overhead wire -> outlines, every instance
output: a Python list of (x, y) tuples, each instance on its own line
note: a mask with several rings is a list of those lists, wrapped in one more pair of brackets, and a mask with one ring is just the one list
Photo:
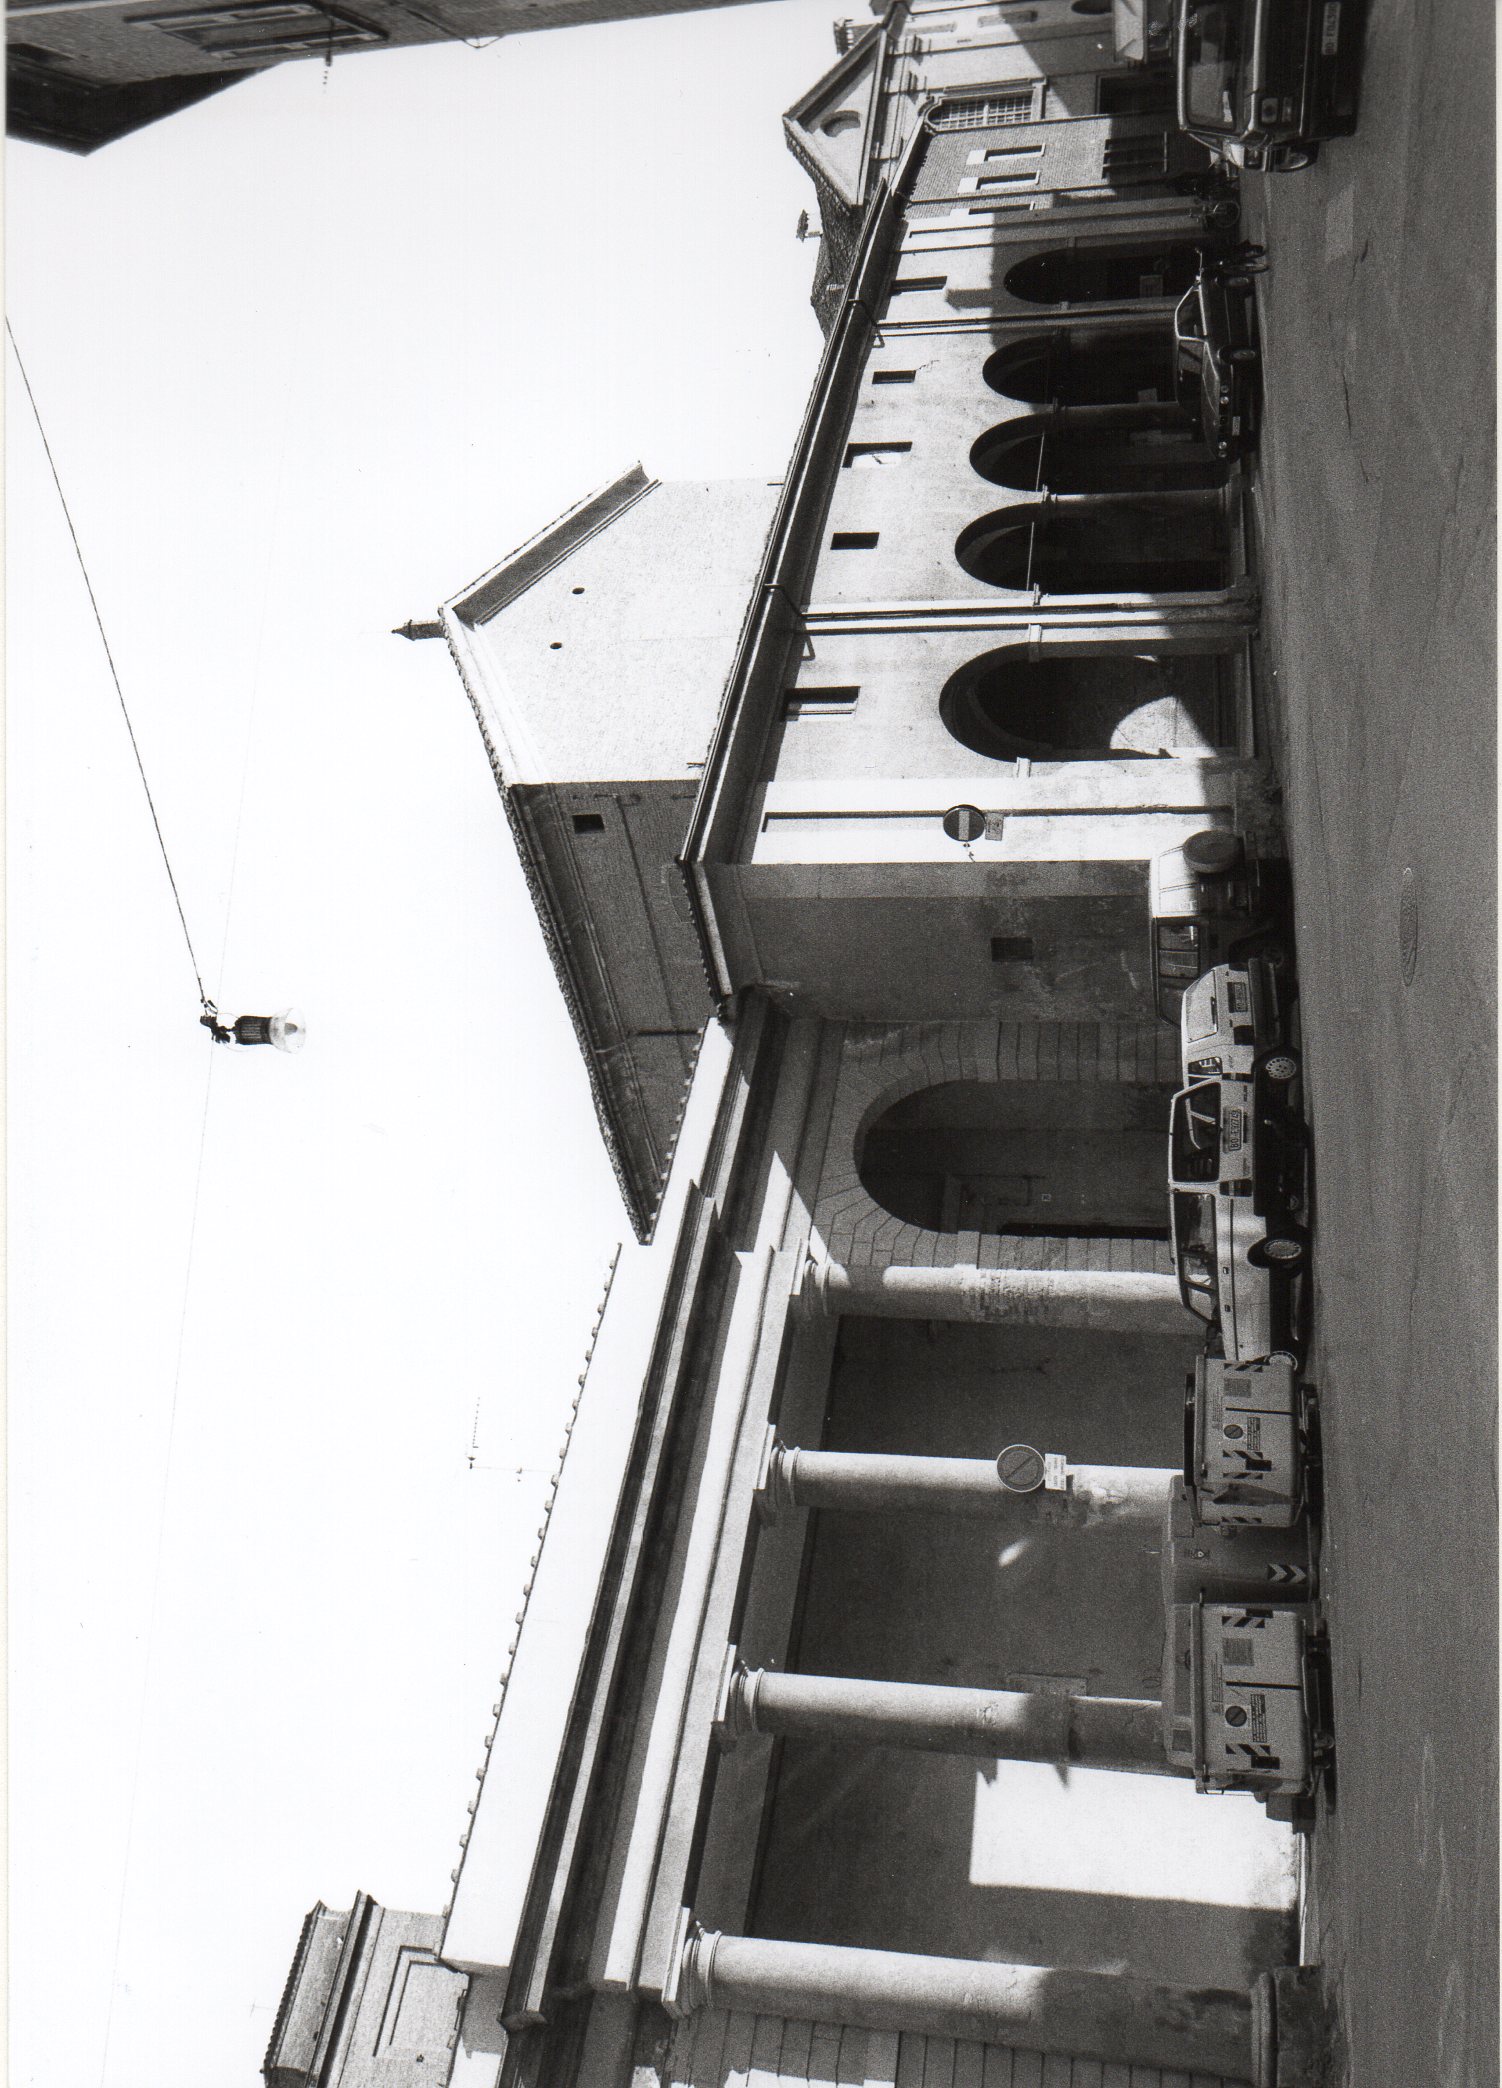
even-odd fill
[(214, 1005), (207, 994), (141, 752), (90, 573), (32, 383), (8, 316), (6, 333), (22, 379), (74, 549), (123, 716), (196, 981), (201, 1005), (211, 1012)]

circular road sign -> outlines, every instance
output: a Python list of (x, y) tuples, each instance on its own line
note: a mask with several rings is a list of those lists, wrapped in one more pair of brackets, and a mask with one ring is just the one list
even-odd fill
[(1011, 1492), (1026, 1493), (1042, 1487), (1045, 1475), (1045, 1461), (1042, 1453), (1030, 1445), (1019, 1443), (1006, 1446), (997, 1458), (997, 1471), (1002, 1485)]

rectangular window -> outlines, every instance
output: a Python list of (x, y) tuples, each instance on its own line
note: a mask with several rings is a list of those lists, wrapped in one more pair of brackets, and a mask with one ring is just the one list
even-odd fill
[(879, 539), (879, 532), (853, 531), (833, 532), (830, 541), (830, 549), (835, 550), (866, 550), (875, 548)]
[(898, 278), (892, 285), (890, 294), (894, 296), (903, 294), (929, 291), (943, 289), (947, 283), (947, 275)]
[(968, 215), (974, 217), (994, 216), (1000, 210), (1029, 210), (1033, 208), (1033, 200), (1029, 197), (1013, 198), (995, 198), (986, 203), (970, 206)]
[(1032, 961), (1034, 956), (1034, 943), (1030, 936), (992, 936), (990, 944), (992, 962)]
[(1039, 180), (1039, 173), (1035, 170), (1026, 172), (1016, 171), (977, 176), (974, 185), (974, 192), (981, 193), (1010, 190), (1036, 186)]
[(984, 147), (968, 155), (968, 164), (977, 165), (1011, 161), (1040, 154), (1043, 148), (1040, 142), (997, 147)]
[(1097, 111), (1101, 114), (1158, 114), (1173, 115), (1175, 111), (1175, 88), (1171, 73), (1147, 73), (1143, 74), (1110, 74), (1101, 76), (1097, 83)]
[(782, 714), (789, 719), (807, 716), (848, 715), (854, 711), (859, 693), (859, 685), (818, 687), (802, 686), (785, 691)]
[(911, 441), (852, 443), (847, 447), (843, 468), (877, 468), (894, 466), (906, 460), (912, 449)]
[(1032, 119), (1034, 95), (1030, 85), (1018, 89), (1002, 91), (988, 96), (959, 99), (944, 102), (928, 119), (931, 128), (938, 131), (981, 129), (1003, 124), (1027, 122)]
[(573, 813), (572, 820), (574, 834), (582, 834), (604, 832), (605, 823), (603, 815), (593, 812)]
[(1112, 137), (1105, 141), (1103, 156), (1103, 176), (1109, 182), (1115, 183), (1124, 180), (1146, 180), (1167, 175), (1169, 151), (1167, 133), (1151, 133), (1127, 138)]
[(201, 51), (223, 58), (313, 55), (356, 45), (386, 42), (385, 32), (337, 9), (300, 0), (251, 0), (245, 5), (130, 16), (130, 25), (154, 28), (177, 37)]
[(915, 382), (916, 370), (887, 369), (885, 370), (876, 370), (871, 373), (872, 384), (903, 384)]

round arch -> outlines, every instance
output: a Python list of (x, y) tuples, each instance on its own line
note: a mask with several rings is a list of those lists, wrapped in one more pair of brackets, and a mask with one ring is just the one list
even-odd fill
[(1082, 497), (1063, 505), (1027, 502), (986, 514), (965, 527), (955, 542), (955, 556), (964, 571), (984, 584), (1020, 592), (1036, 588), (1054, 595), (1209, 591), (1226, 585), (1228, 574), (1226, 523), (1219, 506), (1207, 497), (1171, 493), (1148, 496)]
[(971, 468), (990, 483), (1022, 491), (1046, 490), (1058, 494), (1208, 490), (1225, 485), (1231, 466), (1208, 450), (1196, 425), (1177, 407), (1136, 405), (1097, 410), (1085, 421), (1061, 419), (1052, 413), (1030, 415), (994, 426), (979, 437), (970, 450)]
[(982, 376), (988, 387), (1000, 395), (1033, 405), (1106, 405), (1139, 402), (1145, 395), (1165, 404), (1174, 400), (1172, 335), (1165, 319), (1151, 328), (1098, 326), (1090, 331), (1060, 328), (1015, 338), (995, 350), (983, 364)]
[(1225, 655), (1166, 655), (1115, 647), (1088, 654), (1059, 654), (1033, 659), (1022, 646), (1011, 646), (984, 654), (952, 675), (940, 695), (940, 716), (950, 735), (969, 750), (993, 759), (1044, 762), (1135, 759), (1220, 750), (1232, 737), (1232, 704)]
[(1007, 271), (1002, 285), (1009, 296), (1024, 302), (1052, 305), (1178, 298), (1193, 283), (1199, 267), (1199, 249), (1187, 240), (1154, 248), (1084, 247), (1051, 248), (1029, 255)]
[(1155, 1238), (1165, 1233), (1162, 1133), (1168, 1086), (1041, 1079), (990, 1081), (960, 1079), (923, 1086), (884, 1108), (863, 1134), (857, 1160), (860, 1183), (874, 1202), (901, 1223), (941, 1234), (962, 1232)]

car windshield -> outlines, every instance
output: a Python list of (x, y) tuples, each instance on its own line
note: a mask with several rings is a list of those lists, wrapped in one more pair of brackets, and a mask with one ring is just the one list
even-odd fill
[(1242, 0), (1203, 0), (1187, 8), (1181, 56), (1185, 122), (1194, 127), (1234, 129), (1242, 100), (1241, 69), (1246, 59)]

